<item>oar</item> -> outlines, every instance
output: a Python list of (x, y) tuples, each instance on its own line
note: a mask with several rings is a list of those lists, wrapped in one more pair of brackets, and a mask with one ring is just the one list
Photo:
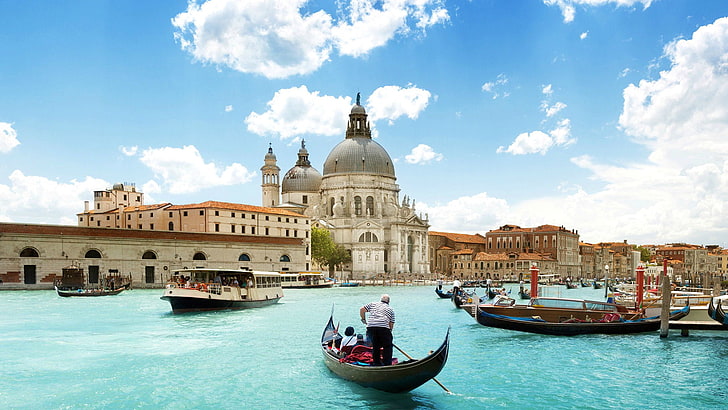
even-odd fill
[[(440, 382), (435, 378), (433, 376), (432, 380), (436, 382), (439, 386), (447, 392), (451, 394), (453, 393), (448, 389)], [(414, 360), (413, 358), (400, 348), (397, 345), (394, 344), (392, 345), (409, 359), (412, 360)]]

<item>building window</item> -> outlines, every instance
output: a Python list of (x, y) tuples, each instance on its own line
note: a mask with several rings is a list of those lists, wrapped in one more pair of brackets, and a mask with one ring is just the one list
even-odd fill
[(142, 259), (158, 259), (154, 251), (148, 250), (142, 255)]
[(220, 230), (219, 223), (216, 223), (215, 226), (215, 232), (219, 232)]
[(254, 235), (256, 230), (255, 227), (251, 227), (251, 234), (252, 234)]
[(183, 211), (183, 216), (187, 217), (188, 215), (188, 211)]
[(35, 249), (31, 248), (24, 248), (20, 253), (19, 257), (39, 257), (39, 254)]
[(200, 252), (196, 252), (193, 257), (193, 260), (206, 260), (206, 257), (204, 253)]
[(246, 230), (246, 227), (245, 226), (241, 226), (241, 233), (244, 234), (245, 234)]
[(269, 221), (269, 217), (267, 214), (265, 217), (265, 221)]
[(231, 217), (235, 218), (234, 217), (236, 216), (235, 212), (231, 212)]
[(200, 210), (199, 213), (200, 216), (203, 216), (204, 214), (204, 210)]
[(303, 204), (307, 204), (308, 202), (308, 197), (307, 195), (303, 195), (302, 198), (302, 202)]
[(219, 216), (219, 211), (216, 210), (215, 212), (215, 216)]
[(169, 217), (173, 217), (173, 212), (169, 212)]
[(235, 225), (231, 225), (231, 233), (235, 233)]
[(150, 229), (153, 230), (154, 230), (154, 224), (150, 224)]
[(367, 215), (372, 216), (374, 215), (374, 200), (372, 196), (368, 196), (366, 199), (366, 209)]
[(291, 236), (289, 234), (289, 230), (287, 229), (286, 228), (285, 235), (286, 237)]
[(269, 235), (269, 228), (266, 227), (265, 230), (265, 235)]
[(238, 260), (241, 261), (251, 261), (251, 259), (249, 255), (245, 253), (244, 253), (240, 255)]
[(357, 196), (356, 195), (354, 199), (355, 215), (357, 216), (361, 216), (362, 212), (362, 202), (361, 197)]
[(280, 258), (280, 262), (290, 262), (290, 257), (287, 255), (282, 255)]
[(168, 226), (168, 230), (171, 231), (175, 230), (174, 229), (174, 224), (173, 222), (169, 222)]

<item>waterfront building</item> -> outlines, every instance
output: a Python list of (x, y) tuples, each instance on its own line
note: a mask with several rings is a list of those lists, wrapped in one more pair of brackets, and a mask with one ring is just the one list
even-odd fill
[[(270, 147), (264, 159), (266, 176), (262, 187), (264, 200), (280, 208), (298, 212), (311, 218), (311, 223), (329, 230), (335, 242), (351, 252), (351, 263), (344, 266), (344, 276), (350, 279), (389, 278), (396, 277), (418, 279), (430, 274), (430, 265), (428, 255), (428, 218), (416, 213), (415, 202), (406, 196), (400, 201), (400, 188), (396, 181), (394, 164), (386, 150), (372, 138), (366, 111), (360, 104), (360, 98), (358, 94), (356, 103), (351, 110), (344, 139), (332, 149), (324, 162), (322, 174), (311, 166), (308, 152), (302, 140), (296, 163), (284, 176), (280, 185), (275, 183), (278, 179), (277, 160)], [(277, 200), (279, 192), (282, 200)]]
[(556, 269), (553, 273), (563, 278), (569, 277), (576, 278), (581, 276), (579, 258), (579, 238), (578, 231), (569, 230), (562, 226), (544, 225), (525, 229), (515, 225), (505, 225), (485, 233), (487, 253), (532, 253), (548, 255), (556, 261)]
[(449, 277), (453, 275), (453, 271), (455, 264), (454, 257), (456, 251), (465, 250), (469, 250), (473, 253), (482, 252), (486, 250), (486, 240), (482, 235), (476, 234), (467, 234), (431, 231), (428, 233), (429, 241), (429, 246), (430, 266), (434, 273), (443, 275)]
[(309, 251), (302, 238), (224, 233), (203, 233), (160, 230), (107, 228), (7, 223), (0, 223), (0, 289), (52, 289), (55, 279), (60, 278), (63, 267), (74, 265), (82, 268), (89, 284), (98, 284), (100, 279), (108, 274), (119, 274), (132, 277), (132, 287), (158, 288), (163, 286), (175, 269), (207, 267), (214, 268), (283, 271), (308, 271), (310, 257)]

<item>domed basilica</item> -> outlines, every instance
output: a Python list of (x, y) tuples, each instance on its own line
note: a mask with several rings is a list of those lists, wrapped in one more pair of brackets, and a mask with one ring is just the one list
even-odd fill
[(334, 241), (351, 252), (352, 262), (346, 268), (354, 279), (370, 278), (383, 274), (391, 278), (398, 274), (406, 274), (415, 278), (429, 273), (428, 250), (428, 219), (416, 215), (414, 201), (405, 196), (400, 202), (393, 161), (384, 148), (372, 139), (366, 111), (360, 104), (360, 96), (358, 94), (356, 103), (351, 110), (344, 140), (333, 148), (324, 162), (323, 175), (311, 166), (307, 149), (303, 140), (296, 163), (285, 175), (279, 184), (280, 169), (271, 146), (267, 151), (262, 169), (262, 194), (263, 206), (286, 208), (310, 217), (313, 224), (326, 228), (332, 233)]

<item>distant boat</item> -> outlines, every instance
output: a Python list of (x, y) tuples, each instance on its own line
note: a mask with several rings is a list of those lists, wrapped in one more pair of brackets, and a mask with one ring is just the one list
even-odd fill
[[(174, 280), (167, 284), (161, 299), (170, 302), (173, 313), (181, 313), (199, 311), (255, 308), (270, 305), (278, 302), (284, 296), (279, 273), (229, 269), (209, 269), (201, 268), (175, 271)], [(181, 279), (189, 277), (188, 281)]]
[(322, 272), (299, 272), (295, 273), (281, 273), (281, 287), (286, 288), (296, 288), (300, 289), (319, 288), (328, 288), (333, 287), (335, 281), (325, 278)]
[[(332, 348), (333, 341), (342, 337), (336, 332), (333, 321), (331, 316), (322, 334), (321, 345), (324, 362), (328, 369), (340, 377), (363, 386), (392, 393), (401, 393), (410, 391), (435, 378), (440, 372), (447, 361), (449, 350), (449, 327), (444, 341), (440, 347), (421, 359), (412, 359), (385, 366), (374, 366), (357, 362), (353, 363), (342, 361), (343, 357)], [(364, 348), (364, 346), (355, 346), (355, 348)]]
[(524, 305), (514, 304), (509, 305), (497, 304), (479, 305), (478, 309), (494, 315), (517, 317), (529, 317), (538, 316), (547, 321), (558, 322), (573, 318), (581, 320), (587, 320), (595, 318), (600, 318), (607, 313), (617, 313), (630, 319), (634, 319), (642, 317), (640, 312), (628, 310), (625, 306), (605, 302), (577, 299), (546, 297), (530, 298), (529, 303)]
[(62, 290), (55, 286), (55, 289), (58, 295), (62, 297), (92, 297), (105, 296), (116, 295), (127, 289), (127, 287), (123, 287), (112, 290), (108, 289), (81, 289), (81, 288), (74, 290)]
[(726, 317), (725, 313), (722, 306), (722, 300), (718, 298), (718, 302), (717, 306), (713, 303), (713, 298), (711, 298), (708, 307), (708, 314), (711, 318), (720, 323), (725, 327), (728, 327), (728, 317)]
[[(550, 335), (572, 336), (586, 334), (627, 334), (654, 331), (660, 328), (661, 320), (659, 316), (629, 320), (624, 320), (618, 313), (607, 313), (602, 318), (588, 321), (573, 318), (558, 322), (545, 320), (539, 317), (512, 317), (493, 314), (480, 310), (477, 316), (477, 322), (484, 326), (534, 333)], [(686, 306), (681, 309), (670, 312), (670, 320), (678, 320), (688, 314), (690, 307)]]
[(338, 285), (341, 287), (356, 287), (360, 286), (360, 283), (356, 282), (342, 282), (342, 283)]
[(445, 292), (438, 288), (435, 288), (435, 292), (439, 297), (444, 299), (448, 299), (452, 298), (452, 291), (449, 291)]

